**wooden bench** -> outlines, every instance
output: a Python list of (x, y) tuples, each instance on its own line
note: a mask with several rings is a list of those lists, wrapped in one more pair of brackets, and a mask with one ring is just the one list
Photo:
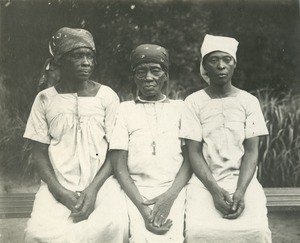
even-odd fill
[[(0, 218), (29, 218), (31, 213), (35, 194), (33, 193), (9, 193), (7, 194), (0, 194)], [(264, 188), (265, 193), (267, 198), (267, 203), (268, 211), (294, 211), (292, 210), (300, 211), (300, 188)]]
[(300, 209), (300, 188), (264, 188), (265, 193), (267, 198), (267, 204), (268, 210), (269, 212), (274, 211), (299, 211)]
[(9, 193), (5, 194), (0, 194), (0, 218), (29, 218), (32, 210), (34, 198), (35, 198), (35, 193)]

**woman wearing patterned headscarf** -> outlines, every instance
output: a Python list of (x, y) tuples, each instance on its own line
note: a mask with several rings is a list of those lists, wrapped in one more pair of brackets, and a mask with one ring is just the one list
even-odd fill
[(32, 213), (26, 231), (26, 242), (73, 242), (123, 242), (123, 237), (126, 227), (125, 199), (116, 180), (110, 177), (112, 170), (107, 152), (119, 99), (115, 92), (108, 87), (95, 82), (90, 79), (95, 63), (95, 47), (92, 35), (88, 31), (81, 29), (74, 29), (63, 27), (50, 40), (49, 49), (52, 56), (51, 62), (56, 65), (60, 72), (60, 80), (55, 85), (40, 92), (35, 99), (27, 124), (24, 136), (32, 141), (32, 154), (35, 165), (42, 180), (41, 186), (36, 195)]
[(238, 43), (234, 38), (206, 35), (201, 48), (202, 59), (200, 69), (201, 75), (210, 85), (206, 88), (194, 93), (186, 98), (186, 107), (183, 114), (180, 137), (186, 138), (191, 164), (195, 174), (190, 181), (187, 190), (186, 215), (186, 242), (214, 242), (271, 242), (270, 231), (268, 227), (266, 200), (263, 190), (256, 177), (256, 171), (259, 137), (268, 134), (264, 118), (257, 98), (247, 92), (234, 87), (230, 82), (235, 69), (237, 60), (236, 55)]
[(180, 119), (183, 102), (168, 99), (162, 90), (168, 81), (169, 76), (168, 72), (169, 68), (168, 54), (166, 49), (158, 45), (144, 44), (134, 49), (131, 54), (131, 63), (134, 79), (139, 92), (136, 100), (121, 103), (118, 113), (115, 126), (111, 140), (110, 147), (112, 154), (111, 158), (115, 174), (118, 180), (127, 196), (127, 206), (130, 222), (130, 242), (144, 243), (151, 242), (183, 242), (184, 211), (185, 191), (184, 187), (191, 175), (190, 169), (185, 147), (179, 136)]

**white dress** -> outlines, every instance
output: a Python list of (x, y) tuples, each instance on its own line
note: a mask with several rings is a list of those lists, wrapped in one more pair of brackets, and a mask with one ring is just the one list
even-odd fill
[[(186, 106), (183, 113), (180, 137), (200, 142), (203, 142), (203, 155), (214, 177), (218, 184), (232, 195), (235, 192), (241, 164), (241, 159), (244, 154), (244, 150), (243, 143), (245, 139), (268, 134), (263, 115), (257, 98), (245, 91), (241, 91), (234, 97), (230, 97), (214, 99), (210, 98), (204, 90), (200, 90), (187, 97), (185, 102)], [(233, 220), (224, 219), (219, 211), (215, 208), (212, 197), (210, 193), (194, 174), (187, 187), (186, 218), (186, 242), (271, 242), (270, 231), (268, 227), (267, 211), (266, 206), (266, 199), (262, 188), (255, 175), (250, 183), (245, 194), (245, 208), (243, 212), (237, 219)]]
[[(73, 191), (82, 191), (90, 184), (105, 161), (108, 145), (111, 135), (116, 112), (119, 104), (119, 99), (113, 90), (106, 86), (102, 85), (95, 97), (78, 97), (76, 93), (59, 94), (54, 87), (41, 91), (36, 97), (28, 120), (24, 137), (39, 142), (49, 145), (49, 157), (58, 181), (66, 188)], [(98, 193), (95, 209), (88, 219), (75, 224), (69, 217), (70, 213), (69, 209), (57, 201), (49, 191), (47, 185), (42, 181), (34, 202), (33, 210), (26, 229), (26, 242), (96, 242), (100, 240), (107, 242), (122, 242), (124, 231), (126, 227), (126, 201), (117, 182), (112, 176), (103, 185)]]
[[(163, 193), (170, 188), (183, 162), (183, 158), (181, 148), (181, 139), (179, 139), (180, 118), (183, 105), (183, 101), (167, 100), (160, 103), (145, 103), (130, 101), (121, 103), (118, 114), (109, 149), (128, 150), (128, 166), (129, 172), (140, 193), (145, 200), (151, 199)], [(152, 233), (145, 228), (144, 221), (139, 211), (129, 198), (127, 198), (130, 223), (130, 242), (134, 242), (138, 243), (149, 242), (153, 243), (160, 242), (183, 242), (184, 211), (185, 193), (185, 189), (183, 189), (178, 196), (173, 205), (170, 212), (169, 217), (173, 222), (171, 229), (164, 235), (157, 235)], [(151, 145), (154, 139), (156, 144), (154, 156), (153, 149)]]

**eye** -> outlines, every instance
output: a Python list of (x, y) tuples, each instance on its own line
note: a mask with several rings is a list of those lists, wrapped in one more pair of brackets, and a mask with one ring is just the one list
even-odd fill
[(162, 70), (163, 69), (157, 68), (152, 68), (151, 71), (152, 74), (156, 76), (159, 76), (161, 74)]
[(138, 78), (142, 78), (146, 76), (146, 71), (141, 69), (139, 69), (135, 71), (135, 74)]
[(95, 58), (96, 57), (92, 54), (87, 54), (86, 57), (88, 60), (94, 60)]
[(80, 53), (75, 53), (71, 54), (71, 57), (75, 59), (79, 59), (83, 57), (84, 56)]
[(230, 63), (232, 61), (232, 57), (228, 56), (226, 57), (224, 57), (223, 60), (225, 63)]
[(211, 64), (216, 64), (218, 62), (218, 58), (210, 58), (209, 61)]

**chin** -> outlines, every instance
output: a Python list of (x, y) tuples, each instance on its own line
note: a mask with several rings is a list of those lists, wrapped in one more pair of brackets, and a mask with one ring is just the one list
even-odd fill
[(80, 77), (76, 79), (76, 82), (80, 83), (83, 82), (90, 80), (90, 78), (84, 77), (85, 78)]

